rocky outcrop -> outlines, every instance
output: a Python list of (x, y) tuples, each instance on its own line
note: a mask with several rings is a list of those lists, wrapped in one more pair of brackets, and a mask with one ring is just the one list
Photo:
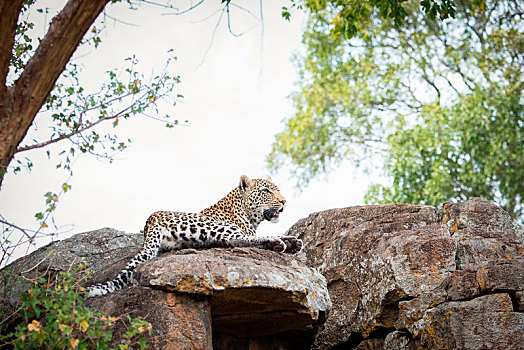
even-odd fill
[(320, 349), (343, 348), (376, 349), (404, 349), (427, 348), (464, 349), (499, 348), (522, 349), (524, 334), (523, 292), (524, 288), (524, 238), (522, 228), (500, 208), (486, 200), (476, 198), (460, 204), (445, 203), (440, 213), (431, 206), (401, 204), (386, 206), (367, 206), (335, 209), (313, 214), (294, 225), (287, 233), (304, 239), (305, 247), (301, 257), (308, 265), (319, 269), (326, 277), (333, 307), (323, 329), (318, 335), (314, 347)]
[[(292, 256), (254, 248), (241, 248), (225, 249), (216, 248), (204, 250), (186, 250), (164, 254), (149, 262), (141, 264), (135, 271), (136, 285), (108, 295), (87, 300), (86, 304), (111, 316), (120, 316), (130, 312), (146, 318), (152, 325), (155, 333), (152, 342), (159, 349), (184, 349), (188, 348), (211, 349), (249, 348), (247, 344), (272, 348), (294, 342), (299, 348), (306, 349), (310, 347), (317, 329), (325, 319), (325, 314), (331, 305), (323, 276), (300, 262)], [(106, 280), (109, 276), (103, 271), (95, 276), (95, 280)], [(121, 268), (128, 261), (122, 261)]]
[[(287, 232), (304, 240), (304, 250), (296, 256), (251, 248), (185, 250), (161, 254), (156, 259), (140, 265), (135, 272), (135, 283), (118, 292), (87, 300), (87, 305), (110, 316), (141, 316), (152, 324), (154, 330), (148, 343), (158, 349), (479, 349), (523, 349), (524, 339), (524, 231), (504, 210), (488, 201), (476, 198), (462, 203), (445, 203), (439, 212), (432, 206), (401, 204), (382, 206), (362, 206), (329, 210), (313, 214), (297, 223)], [(142, 239), (141, 235), (128, 235), (109, 228), (78, 235), (63, 241), (53, 243), (12, 264), (8, 268), (30, 278), (67, 269), (83, 260), (96, 272), (89, 283), (104, 282), (114, 277), (137, 251)], [(4, 289), (4, 305), (15, 305), (22, 285), (10, 291)], [(121, 342), (125, 325), (118, 322), (114, 331), (115, 343)]]
[[(129, 315), (133, 317), (140, 316), (151, 323), (153, 331), (149, 344), (158, 349), (259, 349), (286, 348), (309, 349), (314, 340), (314, 336), (322, 324), (331, 305), (324, 277), (292, 256), (254, 248), (242, 248), (224, 249), (216, 248), (201, 250), (185, 250), (161, 254), (153, 260), (142, 264), (135, 270), (135, 284), (120, 291), (84, 301), (86, 305), (109, 316), (117, 317)], [(26, 278), (39, 276), (51, 272), (64, 271), (83, 260), (96, 270), (89, 284), (103, 282), (114, 278), (141, 246), (141, 239), (136, 235), (127, 235), (111, 229), (103, 229), (78, 235), (66, 240), (49, 245), (20, 260), (9, 266), (11, 270), (23, 272)], [(115, 345), (120, 342), (127, 326), (119, 321), (113, 331)], [(8, 292), (9, 297), (4, 300), (15, 303), (22, 286), (15, 291)]]
[[(17, 260), (1, 270), (24, 276), (26, 280), (33, 280), (46, 275), (68, 270), (73, 265), (77, 265), (81, 262), (85, 262), (92, 270), (96, 271), (109, 269), (117, 262), (133, 255), (142, 244), (143, 234), (130, 234), (110, 228), (103, 228), (99, 230), (78, 234), (68, 239), (52, 242), (28, 255)], [(16, 307), (20, 293), (28, 287), (23, 279), (14, 280), (9, 280), (7, 285), (0, 283), (0, 313), (7, 314)]]

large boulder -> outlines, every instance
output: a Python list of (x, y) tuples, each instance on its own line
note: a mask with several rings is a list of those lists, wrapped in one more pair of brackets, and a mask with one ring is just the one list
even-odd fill
[[(137, 267), (134, 284), (120, 291), (85, 301), (86, 305), (125, 321), (125, 315), (141, 316), (152, 324), (154, 330), (148, 343), (159, 349), (352, 349), (521, 349), (524, 342), (524, 233), (522, 227), (500, 208), (487, 200), (475, 198), (462, 203), (445, 203), (439, 211), (432, 206), (401, 204), (382, 206), (362, 206), (329, 210), (313, 214), (297, 223), (287, 232), (304, 240), (304, 251), (295, 256), (251, 248), (188, 250), (165, 253)], [(63, 241), (53, 243), (10, 265), (11, 270), (29, 278), (66, 270), (84, 260), (95, 272), (89, 283), (100, 283), (114, 278), (140, 247), (143, 238), (138, 234), (129, 235), (112, 229), (103, 229), (78, 235)], [(2, 291), (5, 296), (2, 305), (15, 306), (23, 286), (18, 284), (15, 289)], [(121, 342), (127, 326), (119, 321), (114, 330), (115, 344)]]
[(11, 280), (6, 284), (0, 284), (0, 313), (8, 314), (15, 309), (21, 292), (27, 289), (27, 284), (24, 280), (35, 280), (43, 276), (60, 272), (67, 271), (72, 267), (84, 262), (94, 271), (104, 270), (109, 268), (119, 261), (132, 256), (143, 243), (143, 234), (130, 234), (110, 228), (103, 228), (98, 230), (78, 234), (70, 238), (52, 242), (28, 255), (18, 259), (1, 270), (10, 272), (24, 277), (23, 279)]
[(302, 258), (309, 266), (317, 268), (326, 277), (333, 308), (314, 345), (318, 349), (343, 348), (376, 349), (455, 348), (469, 349), (486, 348), (522, 349), (524, 334), (524, 315), (522, 311), (524, 283), (523, 230), (503, 209), (479, 197), (460, 204), (446, 203), (439, 212), (432, 206), (401, 204), (382, 206), (362, 206), (329, 210), (312, 214), (296, 223), (287, 233), (301, 238), (305, 245)]
[[(87, 305), (108, 315), (116, 317), (129, 313), (144, 317), (152, 324), (154, 331), (154, 344), (158, 348), (183, 349), (187, 348), (212, 349), (247, 348), (255, 346), (277, 347), (295, 343), (297, 349), (309, 349), (317, 331), (323, 323), (331, 305), (324, 277), (292, 256), (254, 248), (237, 248), (229, 249), (213, 248), (204, 250), (185, 250), (166, 253), (138, 266), (135, 271), (135, 285), (107, 295), (86, 300)], [(94, 275), (94, 282), (106, 280), (115, 276), (103, 270)], [(123, 260), (111, 268), (112, 272), (123, 267), (127, 261)]]
[[(157, 258), (139, 265), (136, 270), (134, 284), (114, 293), (85, 300), (86, 305), (105, 314), (125, 321), (128, 314), (133, 317), (140, 316), (151, 323), (153, 331), (148, 343), (158, 349), (211, 349), (286, 348), (309, 349), (318, 330), (322, 326), (331, 305), (325, 279), (321, 274), (290, 255), (253, 248), (237, 248), (229, 249), (215, 248), (200, 250), (190, 249), (160, 254)], [(8, 268), (29, 278), (66, 270), (84, 260), (94, 273), (88, 284), (104, 282), (113, 278), (137, 252), (141, 245), (142, 238), (138, 234), (129, 235), (109, 228), (76, 235), (66, 240), (53, 243), (12, 264)], [(125, 323), (117, 322), (113, 332), (115, 345), (121, 342), (127, 327)], [(3, 304), (14, 306), (23, 287), (18, 285), (16, 290), (8, 292)]]

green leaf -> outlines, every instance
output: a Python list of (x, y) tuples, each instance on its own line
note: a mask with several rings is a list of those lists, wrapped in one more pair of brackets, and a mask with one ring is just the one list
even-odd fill
[[(456, 9), (453, 1), (422, 0), (419, 7), (416, 2), (379, 0), (371, 2), (347, 1), (303, 2), (311, 12), (303, 38), (305, 52), (294, 59), (299, 71), (298, 89), (291, 96), (295, 109), (294, 114), (285, 120), (285, 128), (276, 136), (271, 152), (265, 161), (273, 172), (281, 168), (290, 169), (301, 190), (311, 179), (324, 175), (346, 160), (358, 165), (377, 159), (383, 160), (382, 173), (388, 177), (388, 185), (372, 185), (366, 196), (366, 203), (383, 203), (406, 202), (436, 205), (445, 200), (461, 200), (478, 195), (495, 201), (513, 215), (522, 219), (524, 212), (524, 172), (516, 170), (524, 168), (523, 76), (520, 67), (524, 65), (520, 43), (524, 41), (524, 34), (516, 18), (517, 14), (509, 1), (484, 1), (466, 2)], [(493, 13), (505, 13), (505, 16), (489, 16)], [(455, 16), (453, 22), (440, 20)]]

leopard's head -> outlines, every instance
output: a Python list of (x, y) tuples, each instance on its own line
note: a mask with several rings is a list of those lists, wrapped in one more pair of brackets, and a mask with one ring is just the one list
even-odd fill
[(276, 223), (278, 222), (280, 213), (284, 210), (286, 200), (280, 193), (276, 185), (273, 184), (271, 178), (263, 179), (252, 179), (242, 174), (240, 181), (239, 190), (244, 202), (252, 217), (258, 217), (262, 219)]

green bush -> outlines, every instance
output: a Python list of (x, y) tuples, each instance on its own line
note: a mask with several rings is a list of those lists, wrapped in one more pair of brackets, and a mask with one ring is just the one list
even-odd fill
[[(14, 316), (20, 321), (10, 333), (0, 335), (0, 346), (9, 346), (19, 349), (108, 349), (112, 336), (111, 328), (118, 319), (113, 317), (107, 317), (102, 314), (84, 306), (81, 294), (84, 289), (79, 286), (79, 282), (86, 277), (85, 272), (78, 269), (75, 273), (70, 271), (60, 273), (53, 278), (41, 278), (32, 282), (28, 290), (22, 293), (20, 298), (21, 304), (19, 309)], [(146, 340), (142, 335), (151, 332), (151, 324), (139, 318), (133, 319), (127, 315), (129, 327), (122, 337), (127, 344), (119, 344), (115, 349), (126, 349), (133, 345), (138, 345), (142, 349), (147, 348)]]

